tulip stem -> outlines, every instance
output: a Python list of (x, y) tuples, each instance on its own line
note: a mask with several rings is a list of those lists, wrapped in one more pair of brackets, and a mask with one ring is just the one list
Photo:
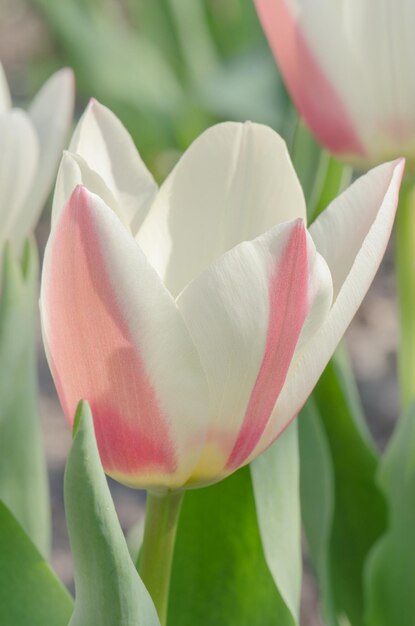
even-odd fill
[(396, 223), (396, 264), (397, 282), (400, 316), (400, 340), (398, 360), (399, 377), (402, 408), (407, 408), (415, 397), (415, 184), (413, 179), (406, 178), (402, 185)]
[(166, 625), (171, 571), (177, 527), (184, 492), (171, 491), (162, 495), (151, 492), (147, 495), (146, 517), (143, 542), (137, 564), (138, 571), (154, 602), (162, 626)]

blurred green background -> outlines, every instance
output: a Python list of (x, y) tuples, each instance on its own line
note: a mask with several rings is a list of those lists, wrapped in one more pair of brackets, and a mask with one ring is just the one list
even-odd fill
[[(18, 19), (26, 11), (30, 11), (41, 36), (36, 48), (20, 69), (19, 88), (23, 94), (32, 92), (58, 67), (68, 65), (75, 69), (78, 103), (81, 109), (90, 97), (95, 97), (114, 111), (129, 129), (143, 157), (158, 179), (163, 177), (180, 151), (209, 125), (225, 119), (242, 120), (250, 119), (271, 125), (286, 136), (290, 136), (295, 122), (295, 116), (262, 32), (251, 0), (26, 0), (2, 0), (3, 10)], [(24, 46), (25, 33), (15, 32), (16, 47)]]

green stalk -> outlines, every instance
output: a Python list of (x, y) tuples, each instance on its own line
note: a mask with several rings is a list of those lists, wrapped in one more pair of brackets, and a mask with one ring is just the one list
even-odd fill
[(403, 409), (408, 407), (415, 397), (415, 187), (414, 180), (410, 178), (405, 178), (401, 190), (396, 223), (396, 267), (400, 322), (400, 339), (398, 357), (398, 366), (401, 400)]
[(306, 200), (308, 222), (309, 226), (344, 189), (350, 185), (353, 172), (352, 167), (337, 160), (319, 145), (309, 131), (302, 120), (298, 120), (291, 148), (293, 164), (303, 189)]
[(171, 571), (178, 521), (184, 492), (173, 491), (160, 495), (148, 491), (144, 535), (143, 542), (137, 565), (138, 571), (153, 600), (162, 626), (166, 626)]

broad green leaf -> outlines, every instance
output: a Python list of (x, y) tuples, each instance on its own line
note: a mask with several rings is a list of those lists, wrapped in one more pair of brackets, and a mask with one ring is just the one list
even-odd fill
[(6, 506), (0, 501), (0, 625), (5, 626), (67, 626), (73, 607), (73, 602), (68, 593)]
[[(263, 460), (252, 469), (245, 467), (223, 481), (210, 487), (186, 492), (179, 522), (173, 565), (168, 620), (169, 625), (192, 626), (196, 624), (203, 626), (295, 626), (298, 607), (298, 592), (301, 574), (299, 559), (298, 483), (295, 432), (287, 433), (266, 454)], [(282, 585), (279, 591), (275, 584)]]
[[(250, 467), (259, 528), (265, 558), (278, 590), (291, 616), (293, 625), (299, 622), (299, 613), (302, 573), (300, 496), (299, 489), (299, 456), (297, 423), (293, 422), (272, 446), (252, 463)], [(291, 623), (287, 617), (286, 623)]]
[(385, 530), (387, 513), (385, 499), (375, 480), (378, 463), (378, 457), (358, 405), (355, 385), (346, 361), (337, 355), (328, 365), (315, 389), (313, 396), (320, 414), (332, 461), (335, 492), (335, 504), (330, 549), (330, 559), (333, 589), (338, 616), (344, 612), (354, 626), (361, 626), (363, 622), (364, 599), (363, 594), (363, 571), (367, 556), (373, 545)]
[(45, 556), (49, 553), (50, 536), (49, 499), (47, 474), (41, 439), (38, 406), (38, 397), (35, 330), (38, 313), (37, 301), (38, 282), (38, 264), (35, 244), (31, 242), (26, 245), (21, 262), (16, 259), (9, 244), (5, 248), (0, 296), (0, 498), (5, 502), (34, 543)]
[(79, 405), (75, 419), (73, 444), (68, 458), (65, 475), (65, 508), (69, 537), (74, 560), (76, 597), (75, 609), (69, 626), (92, 626), (96, 624), (100, 626), (160, 626), (154, 605), (137, 572), (129, 554), (126, 542), (120, 526), (100, 460), (95, 440), (92, 419), (88, 405), (84, 401)]
[(330, 549), (331, 534), (333, 521), (335, 496), (334, 489), (333, 464), (327, 439), (318, 410), (313, 399), (311, 397), (299, 415), (299, 435), (301, 466), (300, 476), (302, 516), (309, 554), (315, 569), (319, 584), (321, 595), (322, 612), (326, 626), (337, 626), (336, 613), (331, 578)]
[(385, 494), (389, 505), (389, 522), (387, 530), (374, 547), (368, 561), (365, 579), (367, 606), (365, 626), (413, 626), (415, 613), (415, 537), (414, 533), (415, 523), (415, 404), (405, 413), (399, 421), (384, 457), (381, 462), (378, 475), (379, 483)]

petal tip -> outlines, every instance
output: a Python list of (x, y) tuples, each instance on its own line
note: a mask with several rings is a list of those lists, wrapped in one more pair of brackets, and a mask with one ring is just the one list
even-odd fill
[(88, 104), (86, 108), (87, 111), (92, 113), (93, 114), (99, 113), (101, 110), (101, 112), (107, 109), (99, 100), (94, 97), (91, 97), (88, 102)]
[(45, 83), (45, 85), (49, 84), (52, 88), (52, 85), (56, 90), (59, 86), (59, 90), (65, 90), (65, 92), (69, 94), (74, 101), (75, 95), (75, 75), (73, 70), (69, 67), (65, 67), (58, 70), (53, 74), (50, 77)]
[(403, 177), (406, 165), (406, 158), (404, 157), (400, 157), (394, 162), (395, 164), (395, 168), (401, 176), (401, 178)]
[(307, 230), (305, 221), (303, 217), (297, 217), (291, 221), (291, 231), (294, 233), (303, 234), (305, 238)]
[(65, 206), (66, 210), (70, 210), (75, 207), (80, 203), (86, 203), (89, 199), (90, 193), (86, 187), (82, 184), (77, 184), (73, 190)]
[(75, 74), (72, 68), (68, 66), (66, 66), (57, 72), (57, 74), (62, 76), (65, 80), (74, 84), (75, 80)]

